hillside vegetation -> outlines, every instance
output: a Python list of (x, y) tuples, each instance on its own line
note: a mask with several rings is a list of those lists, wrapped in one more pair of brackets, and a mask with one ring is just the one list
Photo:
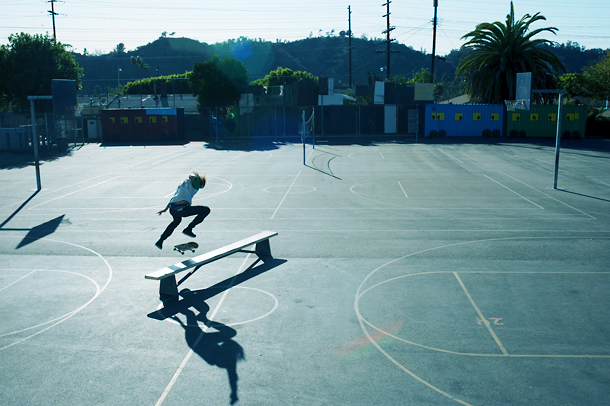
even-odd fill
[[(215, 54), (221, 58), (232, 57), (244, 63), (250, 75), (249, 82), (261, 78), (278, 67), (290, 68), (294, 71), (306, 71), (316, 76), (334, 78), (336, 87), (346, 87), (349, 81), (349, 59), (348, 38), (344, 36), (310, 37), (292, 42), (272, 42), (242, 38), (214, 44), (209, 44), (186, 38), (174, 38), (162, 37), (133, 51), (124, 51), (120, 45), (111, 53), (102, 55), (74, 54), (76, 61), (84, 69), (83, 92), (88, 93), (105, 92), (107, 88), (115, 88), (120, 84), (148, 77), (182, 74), (192, 70), (194, 62), (206, 62)], [(352, 81), (354, 85), (368, 83), (369, 78), (385, 79), (386, 54), (375, 52), (386, 48), (381, 39), (352, 38)], [(392, 45), (391, 76), (403, 76), (408, 80), (424, 68), (430, 70), (431, 56), (405, 45), (396, 43)], [(574, 42), (551, 47), (569, 72), (581, 73), (583, 67), (597, 61), (605, 55), (601, 49), (585, 49)], [(456, 67), (465, 51), (455, 50), (435, 61), (436, 80), (453, 81)], [(147, 73), (131, 62), (131, 56), (140, 56), (150, 68)]]

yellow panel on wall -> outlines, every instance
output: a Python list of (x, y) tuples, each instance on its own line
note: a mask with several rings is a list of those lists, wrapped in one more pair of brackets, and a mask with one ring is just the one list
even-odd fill
[(135, 118), (135, 122), (139, 124), (142, 124), (142, 120), (143, 121), (141, 116), (136, 116)]
[(116, 121), (115, 117), (111, 117), (109, 118), (110, 122), (111, 123), (115, 123)]
[(162, 121), (166, 123), (169, 121), (168, 118), (168, 116), (162, 116)]
[(149, 116), (149, 123), (152, 123), (153, 124), (157, 122), (157, 117), (155, 116)]
[(520, 121), (521, 116), (520, 113), (512, 113), (512, 117), (511, 115), (512, 121)]
[(129, 122), (129, 121), (128, 117), (121, 117), (120, 119), (122, 124), (128, 124)]
[[(473, 121), (480, 121), (481, 119), (481, 113), (473, 113)], [(492, 115), (493, 117), (493, 114)]]
[(551, 122), (557, 121), (557, 114), (555, 113), (549, 113), (548, 116), (548, 121), (552, 121)]
[(455, 113), (454, 116), (454, 120), (457, 121), (462, 121), (463, 115), (463, 113)]
[(500, 114), (498, 113), (492, 113), (491, 116), (491, 121), (499, 121)]
[(536, 113), (532, 113), (534, 114), (530, 114), (530, 121), (537, 122), (539, 119), (539, 115)]

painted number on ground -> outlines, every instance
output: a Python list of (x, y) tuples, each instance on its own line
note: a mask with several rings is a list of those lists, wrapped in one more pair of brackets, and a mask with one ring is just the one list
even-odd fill
[[(503, 325), (502, 318), (489, 318), (490, 324), (497, 325)], [(476, 319), (479, 325), (482, 325), (484, 321), (478, 318)]]

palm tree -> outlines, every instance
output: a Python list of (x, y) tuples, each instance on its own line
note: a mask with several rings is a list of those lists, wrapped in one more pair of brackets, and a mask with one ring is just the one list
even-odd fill
[(499, 22), (478, 24), (475, 30), (463, 36), (462, 39), (471, 39), (461, 47), (471, 51), (462, 58), (455, 73), (463, 77), (466, 91), (474, 102), (487, 103), (501, 103), (505, 100), (515, 100), (516, 74), (520, 72), (532, 72), (534, 89), (555, 88), (554, 75), (560, 70), (565, 72), (565, 68), (554, 53), (539, 46), (543, 44), (553, 45), (553, 42), (545, 39), (533, 39), (533, 37), (545, 31), (555, 34), (558, 28), (552, 27), (542, 28), (530, 31), (530, 24), (547, 18), (537, 13), (533, 16), (527, 14), (517, 21), (515, 20), (514, 7), (511, 0), (511, 9), (506, 18), (506, 24)]

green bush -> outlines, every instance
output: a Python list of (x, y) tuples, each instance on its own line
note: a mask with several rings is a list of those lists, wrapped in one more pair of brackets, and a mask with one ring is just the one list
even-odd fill
[(187, 72), (183, 74), (177, 74), (143, 79), (127, 83), (123, 88), (123, 94), (154, 94), (156, 85), (156, 95), (161, 93), (162, 86), (164, 83), (168, 94), (192, 94), (188, 79), (190, 72)]

